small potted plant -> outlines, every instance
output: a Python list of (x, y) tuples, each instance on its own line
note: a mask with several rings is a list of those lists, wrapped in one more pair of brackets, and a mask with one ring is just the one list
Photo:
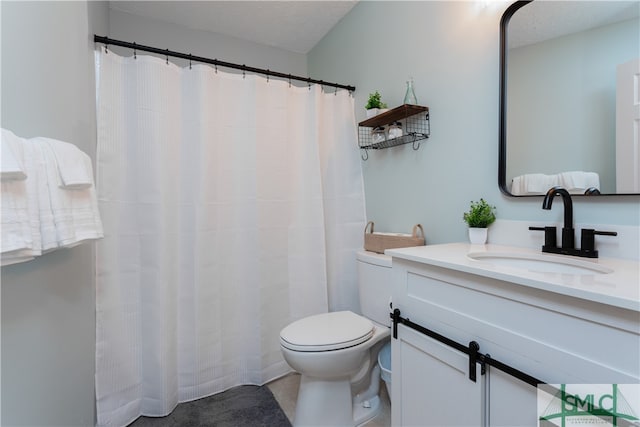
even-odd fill
[(387, 104), (381, 101), (381, 96), (379, 92), (375, 91), (374, 93), (370, 93), (368, 100), (365, 106), (367, 113), (367, 118), (372, 117), (382, 112), (386, 111), (387, 107)]
[(486, 243), (487, 237), (487, 228), (496, 220), (495, 211), (495, 206), (490, 206), (482, 197), (478, 202), (471, 201), (469, 211), (463, 214), (463, 218), (469, 227), (469, 239), (472, 244), (482, 244)]

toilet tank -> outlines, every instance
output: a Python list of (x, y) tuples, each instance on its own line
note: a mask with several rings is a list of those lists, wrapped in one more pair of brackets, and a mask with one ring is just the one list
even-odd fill
[(391, 271), (392, 262), (390, 256), (367, 251), (357, 251), (357, 265), (359, 294), (360, 304), (362, 315), (382, 325), (391, 326), (391, 320), (389, 315), (390, 309), (390, 300), (392, 292)]

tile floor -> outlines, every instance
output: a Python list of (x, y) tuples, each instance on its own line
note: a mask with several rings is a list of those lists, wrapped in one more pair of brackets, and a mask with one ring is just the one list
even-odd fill
[[(272, 393), (291, 422), (293, 422), (295, 411), (295, 406), (297, 398), (297, 393), (300, 379), (300, 375), (296, 373), (292, 373), (271, 382), (267, 384)], [(389, 427), (391, 424), (391, 416), (390, 401), (387, 393), (386, 386), (382, 380), (381, 382), (380, 396), (382, 403), (382, 409), (379, 415), (364, 425), (366, 427)]]

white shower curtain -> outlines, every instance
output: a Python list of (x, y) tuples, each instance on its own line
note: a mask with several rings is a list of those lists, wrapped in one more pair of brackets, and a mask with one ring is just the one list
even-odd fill
[(229, 74), (204, 65), (182, 68), (155, 57), (124, 58), (103, 49), (96, 52), (98, 133), (97, 189), (106, 237), (97, 246), (97, 273), (96, 389), (98, 425), (125, 425), (140, 415), (162, 416), (171, 412), (178, 402), (193, 400), (241, 384), (262, 384), (289, 371), (279, 349), (279, 330), (295, 319), (329, 310), (358, 309), (355, 251), (361, 247), (364, 224), (364, 199), (352, 98), (346, 91), (324, 93), (319, 86), (299, 87), (253, 75)]

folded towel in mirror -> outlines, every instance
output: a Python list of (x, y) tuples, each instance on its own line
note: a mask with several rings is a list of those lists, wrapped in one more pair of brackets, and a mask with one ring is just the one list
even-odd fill
[(549, 175), (537, 173), (521, 175), (512, 179), (511, 193), (514, 195), (544, 195), (551, 188), (555, 186), (560, 186), (564, 188), (571, 194), (583, 194), (587, 189), (592, 188), (600, 189), (599, 175), (594, 172), (572, 171)]
[(599, 175), (595, 172), (573, 171), (563, 172), (559, 174), (559, 185), (563, 187), (573, 194), (583, 194), (588, 188), (592, 188), (600, 189)]
[(514, 195), (542, 195), (546, 193), (548, 189), (559, 184), (558, 175), (549, 175), (537, 173), (535, 174), (526, 174), (513, 178), (511, 192)]

